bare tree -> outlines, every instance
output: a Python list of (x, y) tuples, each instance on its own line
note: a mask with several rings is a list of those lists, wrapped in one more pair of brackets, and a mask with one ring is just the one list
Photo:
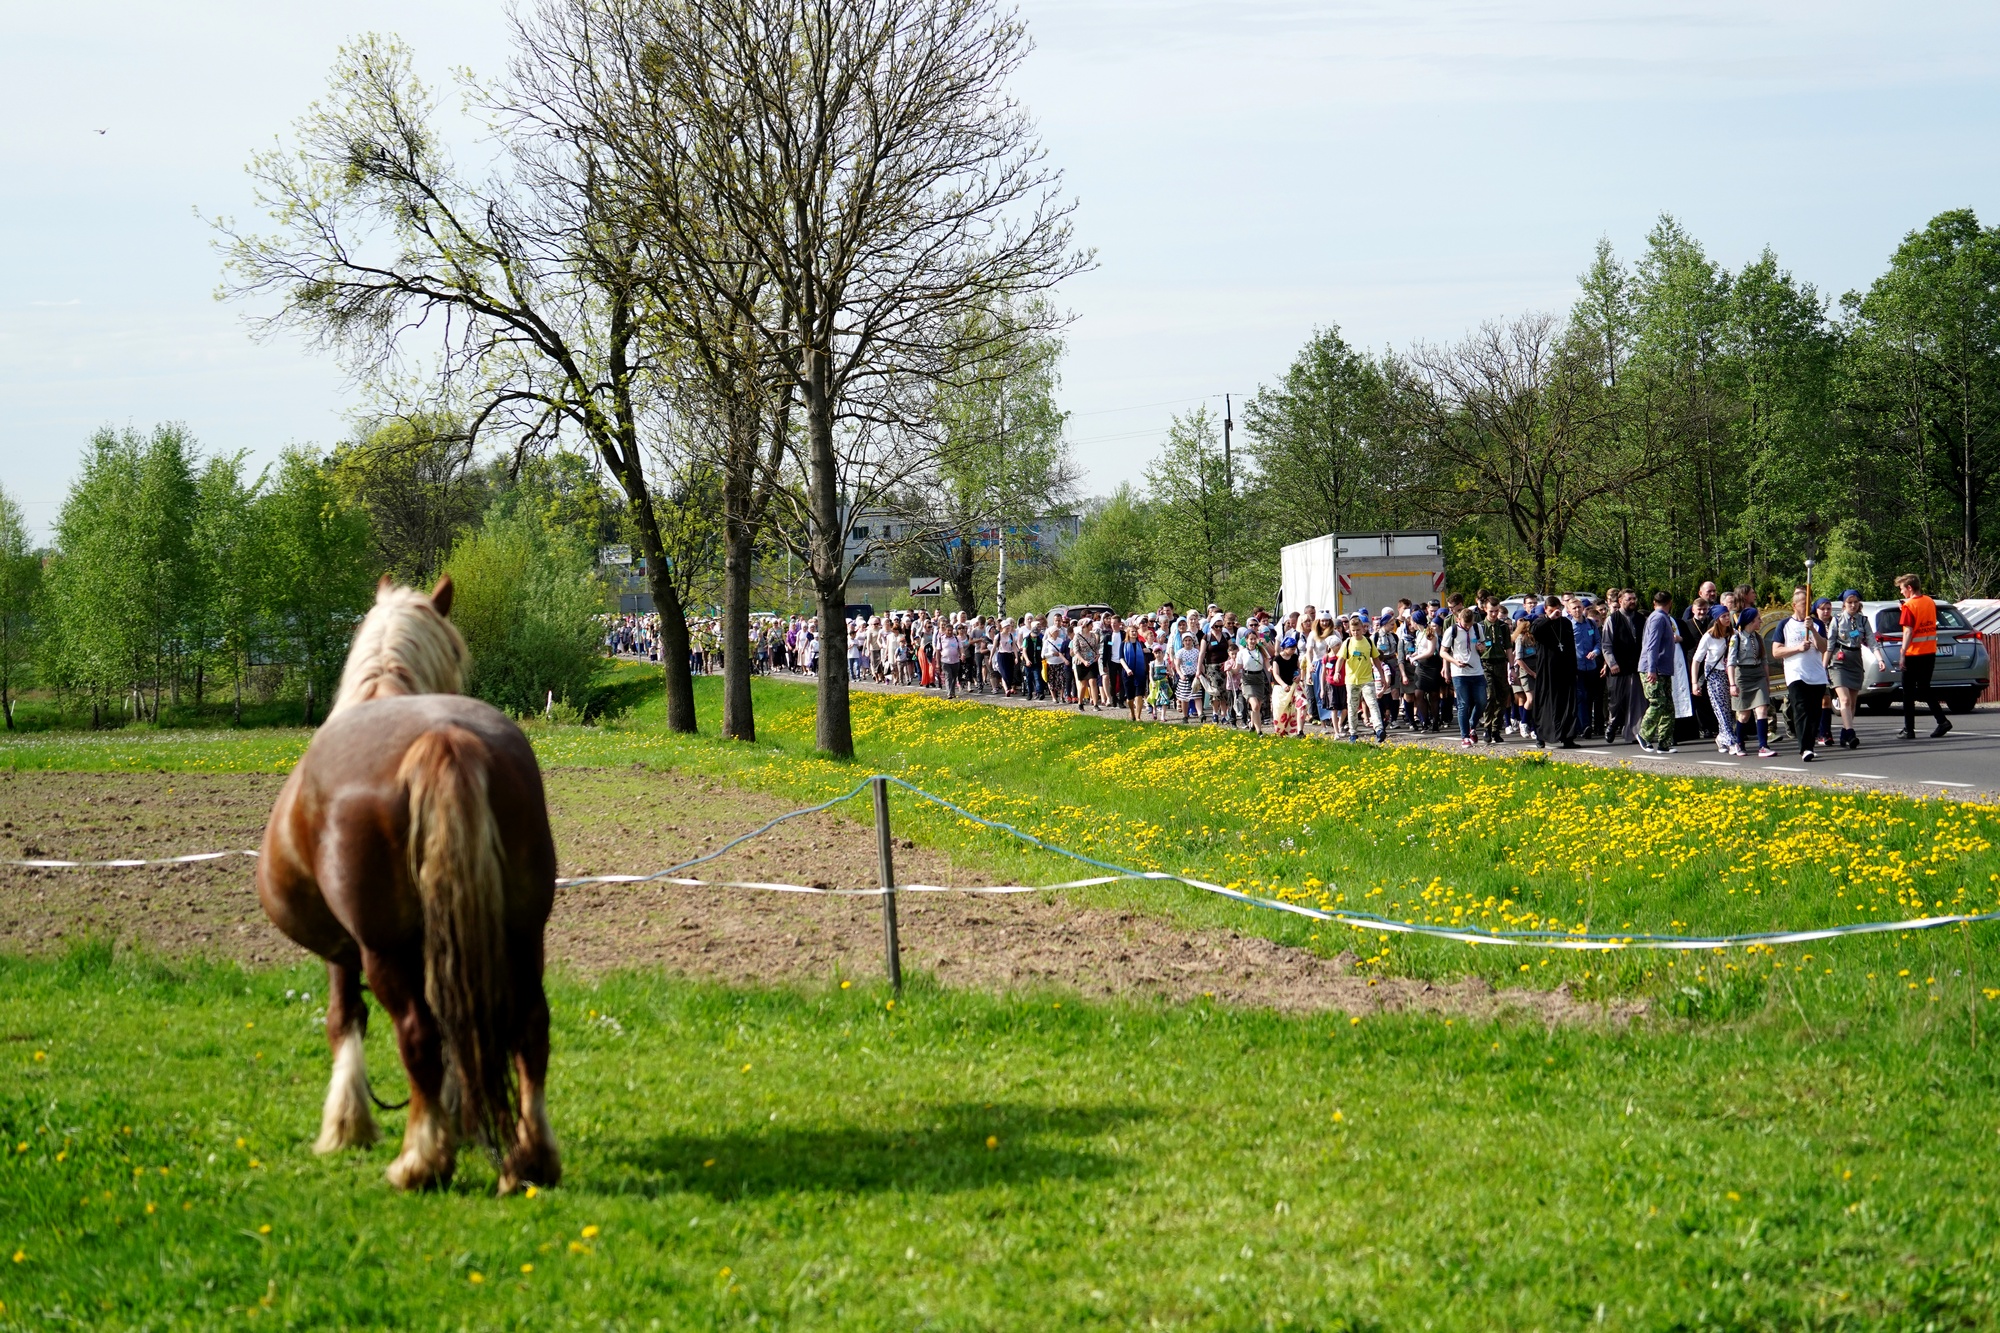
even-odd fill
[[(433, 373), (440, 402), (467, 401), (471, 439), (488, 429), (510, 429), (527, 442), (547, 442), (566, 429), (581, 433), (617, 478), (631, 506), (660, 620), (669, 728), (690, 733), (696, 726), (684, 609), (674, 587), (647, 471), (645, 420), (659, 405), (647, 293), (639, 272), (643, 238), (620, 182), (595, 144), (518, 132), (520, 121), (503, 121), (501, 174), (476, 185), (460, 173), (443, 146), (432, 94), (413, 76), (409, 51), (393, 39), (367, 37), (340, 51), (328, 96), (296, 123), (294, 148), (259, 154), (249, 168), (277, 231), (253, 236), (219, 220), (230, 297), (277, 296), (279, 311), (258, 321), (262, 330), (300, 329), (313, 345), (335, 352), (357, 378), (384, 377), (418, 359)], [(474, 89), (503, 118), (513, 103), (504, 91)]]
[(1530, 553), (1535, 591), (1549, 591), (1550, 572), (1580, 519), (1593, 505), (1647, 479), (1659, 470), (1656, 461), (1642, 453), (1613, 447), (1616, 434), (1609, 427), (1612, 402), (1586, 349), (1571, 340), (1555, 316), (1532, 313), (1503, 326), (1489, 323), (1452, 348), (1419, 345), (1401, 374), (1401, 400), (1435, 474), (1457, 478), (1438, 498), (1449, 517), (1495, 516), (1507, 522)]
[(620, 32), (617, 71), (636, 98), (619, 151), (629, 170), (646, 181), (650, 240), (682, 258), (676, 275), (702, 282), (759, 330), (799, 404), (798, 488), (780, 497), (815, 584), (821, 639), (817, 719), (818, 748), (840, 756), (852, 755), (844, 612), (851, 516), (912, 480), (934, 456), (938, 435), (917, 385), (966, 373), (996, 349), (968, 317), (1044, 289), (1089, 262), (1071, 246), (1069, 212), (1024, 111), (1005, 94), (1005, 83), (1029, 49), (1024, 27), (990, 0), (598, 0), (598, 26)]

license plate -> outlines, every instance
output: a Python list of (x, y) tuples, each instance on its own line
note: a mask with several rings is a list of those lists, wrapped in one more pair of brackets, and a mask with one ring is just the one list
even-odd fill
[(1953, 657), (1956, 653), (1956, 649), (1954, 645), (1939, 645), (1936, 655), (1941, 658), (1946, 657)]

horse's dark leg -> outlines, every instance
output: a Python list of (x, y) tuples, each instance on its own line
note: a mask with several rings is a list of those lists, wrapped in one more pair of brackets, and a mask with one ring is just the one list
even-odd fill
[(443, 1103), (444, 1068), (443, 1051), (438, 1024), (423, 997), (424, 963), (420, 948), (393, 955), (364, 950), (363, 959), (370, 988), (394, 1024), (399, 1050), (408, 1075), (410, 1088), (409, 1114), (402, 1151), (385, 1172), (391, 1183), (404, 1190), (440, 1187), (450, 1182), (455, 1166), (455, 1136)]
[(329, 988), (326, 1031), (333, 1058), (333, 1072), (324, 1107), (321, 1131), (313, 1149), (323, 1155), (349, 1147), (369, 1147), (379, 1141), (380, 1134), (370, 1110), (363, 1047), (368, 1014), (361, 987), (361, 967), (358, 952), (350, 946), (346, 957), (327, 961)]
[(514, 964), (515, 1000), (520, 1023), (515, 1061), (519, 1079), (521, 1113), (517, 1125), (517, 1144), (507, 1156), (500, 1175), (499, 1192), (505, 1195), (521, 1184), (554, 1185), (561, 1176), (560, 1156), (546, 1109), (545, 1088), (549, 1051), (549, 1012), (542, 983), (540, 949), (536, 947), (532, 960), (516, 959)]

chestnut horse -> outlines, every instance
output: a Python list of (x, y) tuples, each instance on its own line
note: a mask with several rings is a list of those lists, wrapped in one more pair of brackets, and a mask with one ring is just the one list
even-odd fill
[(326, 1026), (334, 1067), (315, 1151), (368, 1146), (378, 1140), (365, 1068), (363, 978), (391, 1018), (411, 1090), (403, 1149), (386, 1171), (392, 1184), (410, 1190), (449, 1183), (461, 1135), (482, 1138), (499, 1159), (499, 1191), (559, 1179), (559, 1155), (545, 1109), (549, 1016), (542, 982), (544, 930), (553, 902), (556, 859), (536, 757), (521, 731), (501, 711), (461, 695), (465, 643), (448, 618), (453, 588), (447, 576), (429, 597), (383, 579), (372, 609), (358, 628), (332, 709), (279, 794), (264, 836), (257, 871), (258, 894), (270, 919), (295, 942), (326, 959), (330, 978)]

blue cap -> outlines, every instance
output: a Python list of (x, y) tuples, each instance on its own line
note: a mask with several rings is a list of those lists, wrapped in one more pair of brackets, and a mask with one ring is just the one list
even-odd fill
[(1286, 634), (1281, 641), (1281, 647), (1294, 648), (1298, 646), (1298, 639), (1296, 635), (1292, 634)]
[(1739, 626), (1747, 626), (1758, 617), (1759, 613), (1756, 607), (1745, 607), (1737, 613), (1737, 622)]
[(1859, 600), (1861, 595), (1858, 590), (1850, 588), (1842, 592), (1841, 597), (1843, 601), (1849, 598), (1854, 598)]
[(1814, 609), (1816, 610), (1821, 607), (1830, 607), (1832, 603), (1830, 598), (1820, 597), (1814, 604)]

